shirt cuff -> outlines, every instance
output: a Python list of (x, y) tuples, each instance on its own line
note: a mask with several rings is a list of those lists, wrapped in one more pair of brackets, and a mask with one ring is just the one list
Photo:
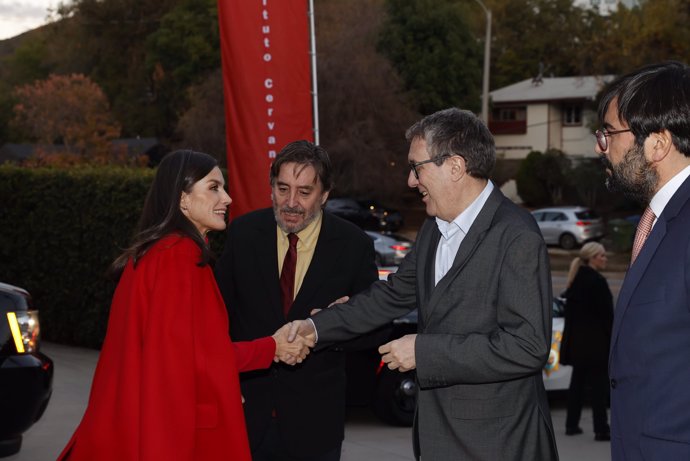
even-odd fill
[(318, 343), (318, 333), (315, 324), (311, 318), (309, 318), (305, 319), (311, 323), (315, 333), (315, 344)]

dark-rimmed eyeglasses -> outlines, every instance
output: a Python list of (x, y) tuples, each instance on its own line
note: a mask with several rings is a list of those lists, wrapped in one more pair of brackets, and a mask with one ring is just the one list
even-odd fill
[(410, 169), (414, 175), (417, 180), (419, 180), (419, 173), (417, 169), (421, 165), (434, 162), (434, 163), (443, 161), (447, 158), (451, 158), (452, 154), (444, 154), (434, 158), (418, 162), (414, 162), (410, 161), (409, 164)]
[(595, 135), (598, 146), (602, 152), (607, 151), (608, 147), (608, 137), (613, 135), (631, 131), (631, 129), (613, 130), (610, 131), (605, 129), (595, 130)]

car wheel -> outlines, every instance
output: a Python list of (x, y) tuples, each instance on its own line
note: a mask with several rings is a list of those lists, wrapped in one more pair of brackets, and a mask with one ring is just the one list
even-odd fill
[(559, 244), (563, 249), (570, 250), (575, 248), (577, 244), (577, 242), (575, 238), (572, 234), (567, 233), (560, 236), (559, 240)]
[(402, 373), (398, 371), (393, 371), (386, 368), (382, 368), (378, 380), (373, 406), (374, 413), (381, 419), (390, 424), (401, 426), (411, 426), (413, 422), (417, 400), (417, 387), (415, 377), (415, 373), (412, 371)]
[(0, 457), (6, 457), (15, 454), (20, 451), (22, 443), (22, 437), (21, 435), (14, 438), (2, 440), (0, 440)]

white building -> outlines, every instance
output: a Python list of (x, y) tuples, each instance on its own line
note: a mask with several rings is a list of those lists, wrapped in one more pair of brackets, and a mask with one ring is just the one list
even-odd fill
[(596, 9), (601, 15), (606, 15), (617, 10), (619, 4), (623, 5), (628, 8), (632, 8), (635, 6), (639, 6), (639, 0), (574, 0), (573, 4), (580, 7)]
[(495, 139), (498, 158), (509, 160), (524, 159), (531, 150), (544, 152), (550, 149), (557, 149), (574, 158), (595, 157), (593, 129), (597, 124), (597, 117), (594, 102), (597, 94), (605, 83), (612, 80), (614, 76), (588, 76), (586, 77), (568, 77), (528, 79), (491, 92), (492, 108), (489, 120), (489, 127)]

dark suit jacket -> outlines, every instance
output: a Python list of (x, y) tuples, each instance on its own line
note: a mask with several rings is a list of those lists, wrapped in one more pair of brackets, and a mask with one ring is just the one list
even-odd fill
[(563, 294), (566, 298), (565, 323), (560, 353), (560, 363), (577, 366), (584, 365), (591, 367), (596, 365), (605, 374), (608, 364), (608, 358), (613, 320), (613, 298), (605, 277), (591, 267), (584, 265), (579, 268), (571, 286)]
[(690, 367), (687, 362), (690, 355), (690, 179), (687, 179), (676, 192), (663, 211), (636, 260), (629, 269), (620, 292), (615, 313), (610, 357), (611, 397), (612, 454), (615, 461), (660, 460), (690, 460)]
[(353, 298), (349, 303), (335, 306), (313, 316), (320, 342), (340, 341), (370, 330), (419, 307), (418, 334), (415, 347), (416, 368), (419, 390), (415, 429), (419, 436), (419, 447), (423, 461), (468, 460), (534, 460), (547, 461), (557, 459), (555, 440), (541, 370), (549, 355), (551, 332), (551, 283), (547, 250), (539, 230), (531, 215), (508, 200), (495, 188), (462, 242), (450, 271), (434, 286), (435, 254), (440, 236), (435, 220), (429, 218), (421, 228), (414, 248), (387, 282), (376, 282), (371, 289)]
[[(312, 353), (305, 362), (294, 367), (276, 364), (269, 370), (246, 373), (241, 376), (242, 393), (246, 400), (244, 407), (251, 448), (255, 449), (261, 441), (268, 427), (275, 409), (281, 434), (292, 456), (315, 456), (334, 449), (344, 438), (345, 396), (345, 357), (341, 349), (329, 349), (316, 353)], [(276, 223), (272, 209), (264, 209), (236, 218), (229, 226), (224, 250), (216, 266), (216, 278), (229, 311), (231, 336), (235, 342), (271, 335), (286, 322), (282, 309), (277, 258)], [(320, 233), (311, 263), (286, 321), (307, 318), (313, 308), (324, 308), (335, 299), (362, 291), (378, 278), (372, 240), (361, 229), (324, 211)]]

